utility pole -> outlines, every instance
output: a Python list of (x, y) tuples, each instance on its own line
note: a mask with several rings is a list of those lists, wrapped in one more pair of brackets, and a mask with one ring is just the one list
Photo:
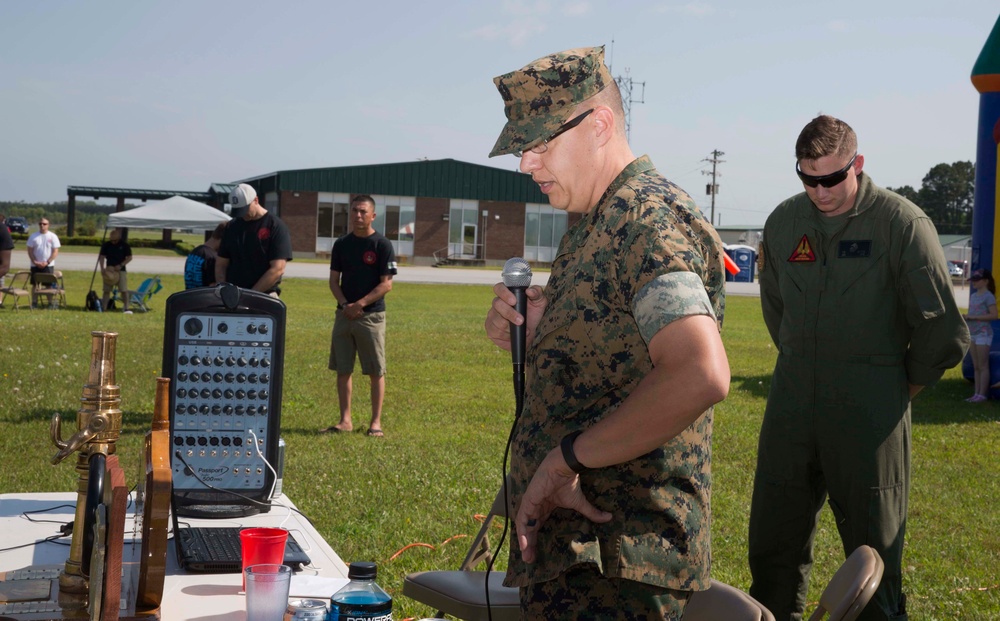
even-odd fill
[(711, 152), (711, 157), (701, 160), (712, 163), (712, 168), (711, 172), (703, 169), (702, 174), (711, 175), (712, 179), (711, 184), (706, 185), (706, 194), (711, 195), (711, 204), (710, 221), (715, 227), (715, 197), (719, 190), (719, 186), (716, 182), (717, 177), (721, 177), (721, 173), (717, 171), (717, 165), (725, 162), (719, 158), (725, 153), (716, 149)]

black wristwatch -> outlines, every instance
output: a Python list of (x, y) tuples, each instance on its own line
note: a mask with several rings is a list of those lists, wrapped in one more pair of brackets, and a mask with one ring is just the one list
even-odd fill
[(562, 455), (568, 466), (577, 474), (581, 474), (591, 469), (579, 462), (575, 454), (573, 446), (575, 441), (583, 432), (583, 430), (576, 430), (563, 437), (560, 444)]

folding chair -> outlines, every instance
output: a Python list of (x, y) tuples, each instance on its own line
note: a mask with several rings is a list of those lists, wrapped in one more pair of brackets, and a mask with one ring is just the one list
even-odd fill
[[(142, 312), (147, 312), (150, 310), (148, 304), (154, 294), (163, 289), (159, 275), (146, 279), (142, 282), (138, 289), (129, 291), (129, 308), (133, 307)], [(121, 293), (116, 287), (113, 294), (113, 298), (116, 302), (121, 303), (124, 310), (124, 304)]]
[(37, 306), (38, 298), (43, 297), (48, 298), (48, 305), (62, 308), (66, 308), (66, 299), (63, 281), (63, 276), (61, 271), (56, 271), (52, 274), (46, 273), (34, 273), (32, 276), (34, 281), (34, 285), (31, 292), (32, 306)]
[(876, 551), (868, 545), (862, 545), (852, 552), (831, 579), (821, 595), (819, 605), (810, 617), (808, 621), (818, 621), (823, 618), (825, 612), (829, 612), (828, 621), (854, 621), (870, 601), (879, 585), (884, 571), (884, 563)]
[[(404, 578), (403, 595), (436, 609), (436, 617), (452, 616), (467, 621), (488, 621), (485, 592), (487, 571), (473, 571), (481, 561), (490, 559), (492, 555), (489, 547), (488, 532), (495, 517), (505, 518), (507, 513), (504, 503), (504, 495), (502, 487), (495, 498), (491, 509), (478, 533), (473, 540), (465, 559), (457, 571), (430, 571), (411, 573)], [(519, 593), (517, 588), (502, 586), (504, 572), (490, 572), (489, 578), (490, 607), (494, 621), (513, 621), (519, 619), (520, 612)]]
[(764, 606), (750, 595), (738, 589), (727, 584), (712, 580), (709, 590), (693, 593), (684, 611), (683, 621), (775, 621), (773, 614)]
[(28, 308), (31, 310), (30, 271), (19, 271), (11, 277), (9, 285), (0, 288), (0, 307), (2, 307), (8, 296), (14, 296), (14, 311), (19, 310), (20, 297), (29, 297), (29, 303)]

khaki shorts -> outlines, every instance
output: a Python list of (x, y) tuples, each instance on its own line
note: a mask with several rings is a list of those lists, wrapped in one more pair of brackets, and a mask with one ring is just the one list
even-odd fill
[(337, 310), (331, 338), (331, 349), (328, 368), (343, 376), (353, 373), (356, 355), (360, 359), (362, 374), (379, 377), (386, 374), (385, 339), (385, 312), (366, 313), (360, 319), (349, 320), (344, 317), (342, 310)]
[[(127, 290), (127, 273), (123, 271), (119, 273), (119, 279), (117, 285), (120, 291), (124, 294)], [(111, 293), (115, 285), (113, 284), (110, 285), (104, 282), (103, 287), (103, 293), (107, 294)]]

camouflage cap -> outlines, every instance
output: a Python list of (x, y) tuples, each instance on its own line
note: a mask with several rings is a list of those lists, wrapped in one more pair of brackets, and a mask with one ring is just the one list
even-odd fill
[(505, 113), (508, 120), (491, 152), (490, 157), (527, 150), (553, 133), (568, 120), (576, 106), (603, 90), (613, 79), (604, 62), (604, 47), (578, 48), (549, 55), (536, 60), (518, 70), (493, 78), (505, 104)]

